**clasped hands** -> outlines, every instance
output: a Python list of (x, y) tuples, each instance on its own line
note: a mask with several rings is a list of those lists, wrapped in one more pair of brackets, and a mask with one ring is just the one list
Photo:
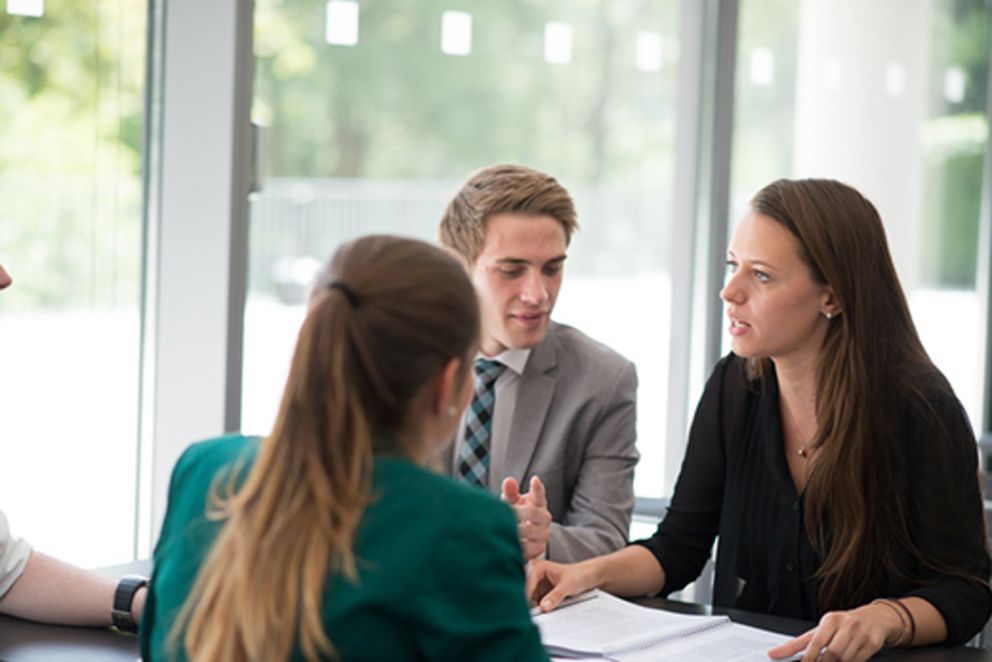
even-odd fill
[(530, 481), (529, 490), (526, 494), (522, 494), (517, 480), (511, 477), (504, 480), (501, 486), (501, 499), (512, 507), (517, 517), (519, 540), (526, 560), (541, 558), (545, 555), (549, 538), (552, 518), (548, 509), (544, 485), (538, 477), (534, 476)]

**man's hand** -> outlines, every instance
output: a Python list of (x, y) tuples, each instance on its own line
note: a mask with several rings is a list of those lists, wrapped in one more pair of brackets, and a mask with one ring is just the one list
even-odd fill
[(517, 517), (520, 543), (526, 560), (530, 560), (543, 557), (546, 553), (552, 519), (547, 507), (545, 488), (538, 477), (534, 476), (530, 482), (530, 490), (525, 494), (521, 494), (519, 485), (515, 479), (511, 477), (504, 480), (501, 487), (501, 498), (513, 508)]

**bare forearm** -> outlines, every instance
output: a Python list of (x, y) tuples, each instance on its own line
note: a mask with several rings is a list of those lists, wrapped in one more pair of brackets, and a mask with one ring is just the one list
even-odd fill
[(927, 600), (917, 597), (907, 597), (900, 600), (912, 613), (916, 626), (916, 630), (912, 645), (919, 646), (943, 642), (947, 639), (948, 633), (946, 623), (941, 613)]
[(866, 611), (873, 614), (873, 619), (882, 625), (885, 635), (884, 640), (886, 646), (921, 646), (944, 642), (948, 635), (946, 624), (942, 614), (927, 600), (917, 597), (907, 597), (898, 599), (888, 598), (879, 599), (852, 612)]
[(23, 573), (0, 601), (0, 612), (31, 620), (54, 623), (94, 626), (110, 626), (111, 614), (116, 586), (116, 580), (65, 563), (33, 550)]
[(595, 577), (597, 586), (610, 593), (625, 597), (636, 597), (658, 593), (664, 586), (666, 580), (664, 570), (650, 551), (639, 545), (632, 545), (619, 551), (587, 561)]

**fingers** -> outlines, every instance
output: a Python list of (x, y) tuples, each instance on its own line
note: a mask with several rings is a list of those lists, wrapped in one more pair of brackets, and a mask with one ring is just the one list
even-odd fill
[(769, 650), (768, 654), (771, 659), (780, 659), (789, 657), (794, 655), (805, 649), (816, 631), (816, 627), (795, 638)]
[(516, 479), (512, 477), (506, 477), (501, 484), (501, 499), (507, 503), (514, 504), (520, 499), (521, 493), (520, 495), (519, 485)]
[(563, 573), (568, 567), (550, 561), (534, 560), (528, 564), (526, 583), (526, 594), (532, 604), (536, 604), (545, 612), (552, 610), (569, 594), (563, 583)]
[(861, 662), (868, 659), (883, 647), (885, 631), (867, 617), (864, 609), (839, 612), (831, 612), (823, 616), (816, 628), (806, 632), (798, 637), (768, 651), (769, 658), (780, 659), (792, 656), (804, 650), (801, 662)]
[(546, 510), (536, 508), (532, 506), (513, 506), (517, 517), (519, 536), (524, 539), (529, 539), (547, 538), (552, 520), (551, 514)]
[(508, 477), (504, 479), (501, 485), (501, 499), (511, 504), (514, 504), (521, 499), (526, 499), (534, 506), (540, 508), (547, 508), (546, 488), (538, 476), (533, 476), (530, 481), (529, 486), (529, 492), (526, 494), (521, 494), (519, 482), (513, 477)]
[(526, 583), (525, 592), (528, 599), (532, 604), (536, 604), (553, 588), (553, 584), (548, 577), (550, 572), (555, 566), (552, 562), (537, 560), (532, 560), (527, 564)]
[(812, 662), (835, 662), (841, 660), (845, 662), (854, 662), (855, 658), (849, 657), (848, 650), (853, 647), (855, 651), (860, 647), (852, 639), (850, 630), (844, 629), (838, 629), (828, 633), (826, 628), (820, 627), (821, 632), (813, 637), (807, 649), (806, 653), (802, 659)]
[(543, 542), (548, 539), (550, 532), (550, 522), (541, 524), (528, 520), (522, 522), (518, 522), (518, 537), (523, 541)]
[(539, 508), (546, 509), (547, 507), (547, 502), (545, 486), (538, 476), (532, 476), (530, 483), (530, 490), (527, 495), (530, 499), (533, 505)]
[(545, 612), (556, 609), (564, 598), (581, 593), (597, 586), (596, 573), (596, 560), (592, 559), (578, 563), (564, 564), (541, 560), (535, 560), (528, 563), (527, 586), (527, 596)]
[(538, 605), (543, 612), (548, 612), (558, 607), (563, 600), (574, 593), (568, 591), (564, 584), (559, 584), (547, 593), (540, 601)]
[[(530, 528), (545, 529), (551, 525), (552, 517), (546, 506), (546, 499), (544, 495), (544, 487), (537, 478), (532, 479), (531, 486), (537, 485), (537, 494), (533, 491), (525, 495), (520, 495), (518, 483), (512, 478), (506, 478), (502, 484), (502, 500), (510, 504), (514, 508), (521, 531), (526, 526)], [(520, 537), (531, 537), (522, 532)]]
[(549, 526), (552, 520), (551, 514), (548, 510), (530, 505), (514, 505), (513, 508), (517, 516), (518, 522), (522, 525), (529, 522), (538, 527), (545, 527)]
[(535, 475), (529, 482), (530, 491), (525, 495), (521, 494), (516, 480), (510, 476), (501, 483), (501, 499), (513, 506), (518, 522), (518, 533), (523, 554), (528, 560), (544, 556), (550, 535), (552, 517), (547, 508), (547, 501), (544, 485)]
[(831, 647), (839, 626), (833, 617), (834, 613), (828, 613), (822, 617), (818, 625), (813, 631), (805, 652), (801, 659), (802, 662), (832, 662), (838, 659), (837, 654), (838, 648), (843, 649), (839, 641)]
[(551, 516), (546, 510), (538, 510), (530, 506), (515, 506), (518, 522), (518, 535), (525, 558), (530, 559), (542, 557), (545, 553), (550, 535)]

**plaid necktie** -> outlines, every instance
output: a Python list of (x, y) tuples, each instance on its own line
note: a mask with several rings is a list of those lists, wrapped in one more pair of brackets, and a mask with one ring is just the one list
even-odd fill
[(459, 474), (466, 483), (485, 487), (490, 461), (490, 447), (493, 415), (495, 402), (495, 382), (506, 366), (498, 362), (485, 359), (477, 359), (475, 363), (476, 376), (474, 397), (469, 408), (466, 420), (465, 439), (460, 448), (458, 470)]

